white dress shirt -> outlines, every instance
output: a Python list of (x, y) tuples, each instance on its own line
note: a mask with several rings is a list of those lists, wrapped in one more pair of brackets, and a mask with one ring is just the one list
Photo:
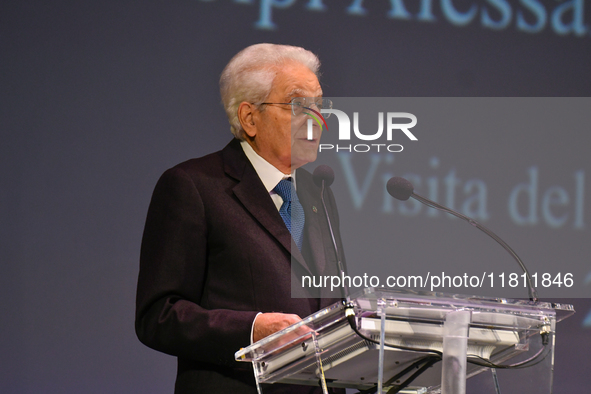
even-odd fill
[(241, 147), (254, 168), (266, 189), (269, 193), (278, 211), (279, 211), (284, 200), (273, 190), (281, 180), (291, 177), (295, 189), (296, 187), (295, 169), (291, 174), (285, 174), (279, 170), (255, 152), (248, 142), (244, 141), (241, 141)]

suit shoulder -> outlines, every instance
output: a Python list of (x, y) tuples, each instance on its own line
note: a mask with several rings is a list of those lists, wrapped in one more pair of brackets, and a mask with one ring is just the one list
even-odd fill
[(183, 171), (188, 174), (197, 176), (202, 175), (218, 175), (218, 174), (236, 163), (240, 163), (244, 160), (245, 156), (238, 140), (233, 139), (221, 150), (198, 158), (194, 158), (178, 164), (167, 171)]
[(201, 186), (222, 183), (232, 178), (238, 178), (243, 171), (247, 160), (238, 140), (234, 139), (225, 147), (221, 150), (198, 158), (193, 158), (178, 164), (164, 172), (161, 178), (170, 179), (190, 179), (192, 183), (199, 187)]
[(190, 175), (204, 175), (223, 170), (223, 163), (221, 151), (218, 151), (202, 157), (190, 159), (176, 165), (168, 170), (166, 172), (175, 172), (182, 171)]

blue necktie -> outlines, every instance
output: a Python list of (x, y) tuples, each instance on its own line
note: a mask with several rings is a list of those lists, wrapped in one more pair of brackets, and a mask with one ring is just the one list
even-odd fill
[(273, 190), (282, 197), (283, 203), (280, 208), (279, 213), (286, 225), (299, 249), (302, 249), (304, 223), (305, 223), (304, 210), (299, 200), (293, 184), (290, 177), (287, 179), (281, 180)]

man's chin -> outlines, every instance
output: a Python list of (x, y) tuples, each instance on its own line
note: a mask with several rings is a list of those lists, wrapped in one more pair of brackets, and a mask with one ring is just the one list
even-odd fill
[(317, 157), (317, 153), (315, 151), (313, 154), (309, 154), (304, 156), (298, 156), (296, 160), (292, 160), (292, 169), (296, 169), (303, 166), (303, 165), (316, 161)]
[(297, 140), (291, 149), (292, 165), (295, 168), (301, 167), (307, 163), (313, 162), (317, 159), (319, 140), (309, 140)]

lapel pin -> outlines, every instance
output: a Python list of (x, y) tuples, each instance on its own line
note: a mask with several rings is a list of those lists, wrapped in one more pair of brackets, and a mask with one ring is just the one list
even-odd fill
[(317, 209), (316, 206), (312, 206), (312, 209), (314, 213), (317, 213)]

